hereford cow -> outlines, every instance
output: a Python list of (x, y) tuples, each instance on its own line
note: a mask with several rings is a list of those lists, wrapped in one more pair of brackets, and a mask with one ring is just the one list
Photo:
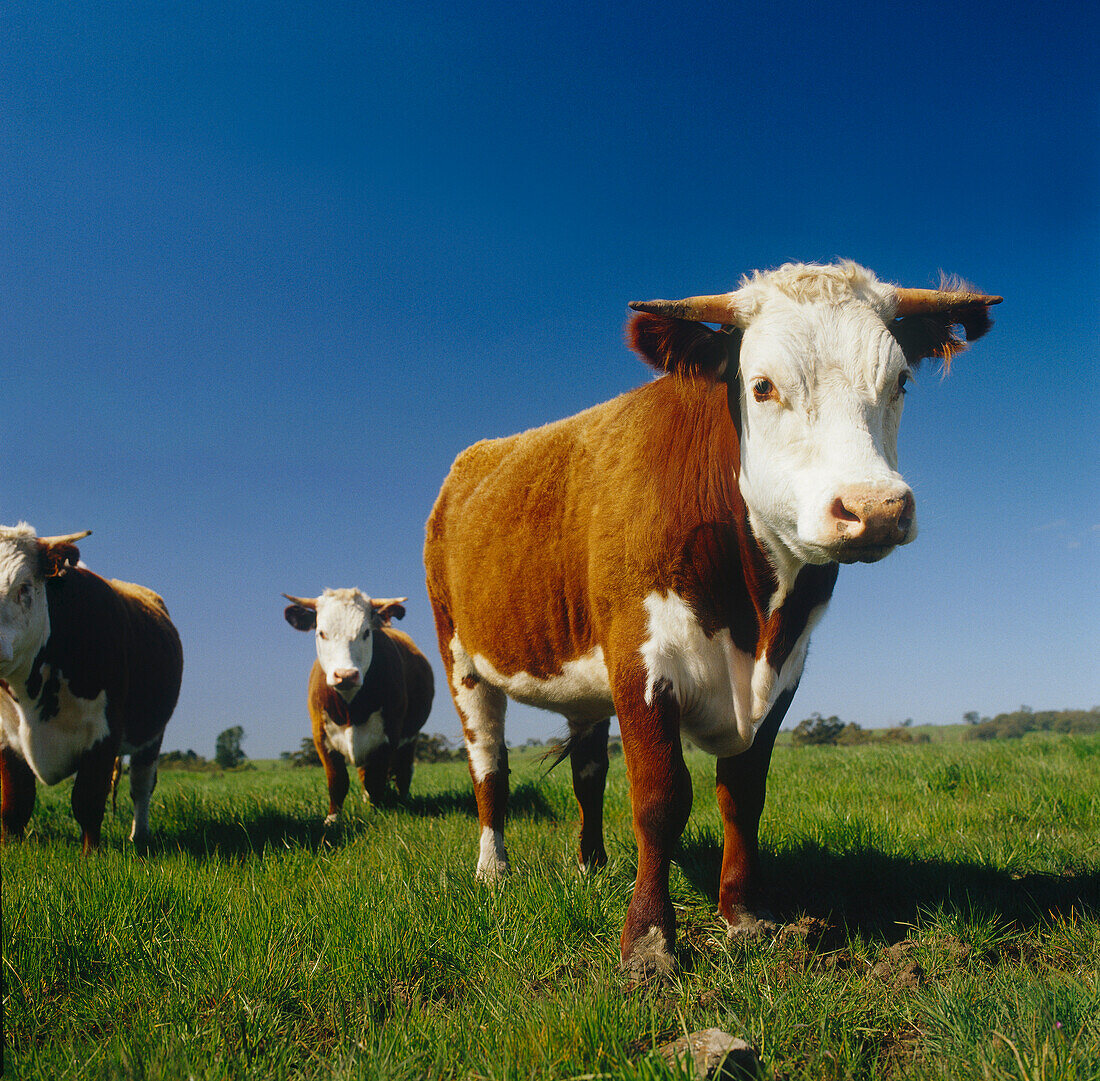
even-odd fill
[(573, 783), (581, 814), (580, 863), (594, 866), (606, 861), (601, 824), (609, 716), (618, 715), (631, 792), (639, 868), (620, 943), (625, 965), (641, 973), (672, 965), (675, 919), (668, 891), (669, 858), (688, 818), (692, 797), (680, 737), (717, 756), (717, 790), (725, 834), (718, 907), (733, 933), (757, 933), (757, 834), (773, 740), (799, 681), (809, 637), (831, 597), (839, 563), (874, 562), (916, 536), (914, 495), (897, 471), (896, 442), (906, 384), (922, 357), (949, 358), (966, 345), (953, 328), (975, 339), (990, 327), (987, 308), (1001, 299), (952, 289), (915, 291), (886, 284), (850, 261), (833, 266), (790, 265), (744, 278), (738, 290), (724, 295), (634, 304), (628, 342), (663, 377), (578, 415), (519, 435), (477, 443), (456, 459), (427, 523), (425, 562), (441, 651), (468, 748), (480, 824), (479, 877), (494, 878), (509, 868), (502, 832), (509, 786), (504, 724), (506, 697), (559, 712), (568, 722)]
[(91, 531), (60, 537), (39, 538), (25, 523), (13, 528), (0, 527), (0, 724), (0, 820), (4, 839), (21, 837), (34, 807), (36, 779), (49, 786), (75, 774), (71, 808), (82, 831), (84, 852), (97, 848), (116, 755), (130, 754), (134, 818), (130, 837), (139, 847), (149, 840), (149, 801), (157, 780), (157, 764), (164, 730), (178, 699), (183, 661), (179, 637), (160, 596), (141, 586), (102, 578), (80, 565), (76, 543)]
[(391, 619), (404, 617), (406, 598), (384, 600), (368, 598), (357, 589), (328, 589), (318, 598), (299, 598), (284, 594), (292, 603), (285, 609), (285, 619), (298, 631), (316, 630), (317, 655), (308, 682), (308, 702), (314, 744), (324, 767), (331, 802), (325, 825), (335, 824), (348, 791), (349, 781), (345, 760), (357, 767), (366, 798), (377, 805), (384, 797), (391, 773), (401, 796), (406, 796), (410, 786), (418, 735), (430, 712), (434, 693), (434, 677), (429, 663), (407, 634), (390, 626)]

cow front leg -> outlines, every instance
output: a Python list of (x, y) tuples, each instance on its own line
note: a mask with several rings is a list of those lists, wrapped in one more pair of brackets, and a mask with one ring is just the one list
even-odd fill
[[(157, 769), (161, 742), (159, 738), (154, 742), (140, 749), (130, 756), (130, 789), (133, 805), (133, 822), (130, 836), (136, 847), (141, 848), (147, 846), (150, 840), (149, 815), (150, 800), (157, 783)], [(116, 784), (112, 778), (112, 787)]]
[(609, 763), (607, 750), (610, 719), (596, 723), (586, 730), (579, 730), (570, 743), (570, 760), (574, 792), (578, 803), (580, 815), (580, 841), (578, 857), (581, 870), (586, 871), (604, 866), (607, 861), (603, 830), (603, 809), (605, 786)]
[(776, 734), (793, 696), (792, 690), (782, 694), (758, 730), (751, 748), (738, 756), (718, 759), (716, 772), (717, 800), (723, 822), (724, 838), (723, 858), (719, 888), (719, 913), (726, 920), (730, 936), (759, 936), (769, 927), (767, 921), (761, 919), (758, 907), (760, 900), (758, 829), (766, 795), (766, 779)]
[(314, 743), (324, 769), (330, 802), (328, 813), (323, 821), (325, 826), (334, 825), (337, 821), (349, 789), (349, 778), (345, 760), (340, 754), (329, 747), (324, 739), (315, 737)]
[(4, 842), (21, 839), (32, 814), (35, 801), (36, 777), (23, 758), (12, 747), (4, 746), (0, 751), (0, 837)]
[(679, 731), (679, 706), (666, 688), (659, 684), (646, 699), (644, 673), (640, 672), (616, 689), (615, 698), (630, 786), (634, 829), (638, 850), (638, 871), (621, 938), (621, 954), (624, 967), (638, 978), (671, 972), (674, 967), (675, 919), (669, 891), (669, 871), (673, 852), (689, 816), (692, 800), (691, 780), (684, 762)]
[(118, 747), (117, 741), (106, 737), (84, 754), (77, 772), (71, 796), (71, 807), (77, 823), (81, 827), (83, 851), (87, 854), (100, 847), (102, 822), (106, 809)]

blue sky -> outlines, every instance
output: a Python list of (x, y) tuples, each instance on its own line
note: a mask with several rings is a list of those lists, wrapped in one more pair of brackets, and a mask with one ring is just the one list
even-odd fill
[[(994, 329), (942, 379), (927, 367), (906, 402), (900, 466), (917, 493), (921, 538), (880, 565), (843, 568), (833, 603), (816, 636), (790, 721), (817, 711), (865, 724), (956, 721), (966, 709), (1088, 707), (1099, 702), (1100, 487), (1097, 478), (1099, 20), (1094, 5), (950, 4), (517, 4), (37, 3), (0, 10), (0, 359), (8, 409), (0, 461), (0, 522), (26, 519), (44, 534), (94, 529), (81, 551), (93, 570), (145, 583), (164, 594), (185, 642), (185, 688), (164, 744), (211, 754), (219, 730), (241, 723), (251, 756), (272, 756), (309, 734), (304, 699), (313, 641), (283, 623), (281, 595), (354, 584), (377, 596), (409, 595), (407, 628), (435, 664), (440, 688), (429, 730), (459, 734), (442, 678), (420, 564), (424, 521), (453, 456), (470, 443), (568, 415), (645, 381), (648, 371), (621, 344), (627, 300), (726, 290), (748, 269), (849, 256), (903, 285), (935, 285), (941, 267), (1005, 297)], [(513, 708), (510, 740), (560, 731), (556, 717)]]

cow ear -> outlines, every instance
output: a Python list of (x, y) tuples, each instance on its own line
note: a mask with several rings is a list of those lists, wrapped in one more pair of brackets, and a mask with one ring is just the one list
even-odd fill
[(657, 370), (688, 377), (699, 376), (720, 377), (727, 371), (740, 339), (740, 333), (731, 333), (727, 329), (715, 330), (702, 323), (639, 311), (627, 322), (626, 333), (627, 344), (648, 364)]
[(996, 302), (999, 298), (982, 297), (972, 286), (958, 278), (943, 276), (940, 285), (940, 291), (973, 295), (970, 302), (940, 311), (916, 312), (896, 318), (889, 325), (889, 329), (901, 347), (910, 366), (916, 366), (925, 357), (937, 357), (943, 360), (945, 371), (949, 370), (952, 357), (966, 349), (969, 344), (987, 333), (994, 323), (989, 314), (989, 304), (979, 302), (983, 300)]
[(402, 619), (407, 612), (404, 605), (408, 597), (389, 599), (372, 599), (371, 602), (378, 626), (387, 626), (392, 619)]
[(42, 578), (59, 578), (64, 576), (70, 566), (74, 566), (80, 561), (80, 552), (76, 545), (68, 541), (53, 541), (49, 539), (39, 540), (39, 565)]
[(300, 631), (308, 631), (315, 628), (317, 620), (316, 604), (315, 600), (287, 597), (293, 601), (284, 611), (284, 617), (291, 626)]

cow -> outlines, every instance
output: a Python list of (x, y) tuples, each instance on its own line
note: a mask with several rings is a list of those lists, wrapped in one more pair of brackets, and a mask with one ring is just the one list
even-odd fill
[(897, 288), (849, 260), (833, 265), (792, 264), (746, 276), (732, 293), (633, 304), (627, 341), (661, 377), (582, 413), (517, 435), (477, 443), (457, 456), (426, 525), (425, 566), (442, 658), (464, 733), (479, 817), (478, 877), (492, 880), (510, 869), (503, 831), (509, 785), (504, 721), (507, 698), (558, 712), (568, 723), (567, 749), (581, 819), (579, 863), (590, 868), (606, 862), (602, 825), (609, 717), (617, 714), (630, 787), (639, 866), (621, 937), (622, 963), (634, 973), (668, 972), (674, 965), (675, 922), (668, 886), (670, 860), (693, 799), (680, 738), (717, 757), (717, 796), (725, 833), (718, 906), (731, 934), (759, 934), (758, 828), (773, 742), (800, 679), (810, 634), (830, 600), (840, 563), (874, 562), (916, 536), (915, 500), (897, 469), (897, 436), (906, 384), (923, 357), (949, 358), (991, 326), (987, 308), (1001, 300), (946, 281), (938, 291)]
[(309, 676), (308, 701), (314, 745), (324, 768), (330, 801), (325, 826), (336, 823), (350, 784), (345, 761), (358, 768), (365, 799), (377, 805), (385, 799), (391, 774), (402, 799), (407, 796), (411, 782), (418, 735), (430, 713), (434, 694), (434, 676), (429, 662), (408, 635), (390, 625), (391, 620), (404, 618), (407, 598), (373, 599), (354, 588), (327, 589), (317, 598), (303, 598), (282, 594), (291, 602), (283, 614), (290, 625), (300, 631), (316, 630), (316, 657)]
[(157, 765), (164, 731), (178, 699), (184, 663), (180, 639), (161, 597), (143, 586), (100, 577), (81, 564), (77, 543), (91, 532), (41, 538), (24, 522), (15, 527), (0, 527), (0, 695), (0, 823), (4, 840), (21, 838), (34, 808), (36, 781), (50, 786), (75, 774), (71, 803), (86, 854), (97, 848), (116, 757), (130, 754), (130, 785), (134, 811), (130, 838), (139, 849), (149, 844), (149, 801), (157, 781)]

